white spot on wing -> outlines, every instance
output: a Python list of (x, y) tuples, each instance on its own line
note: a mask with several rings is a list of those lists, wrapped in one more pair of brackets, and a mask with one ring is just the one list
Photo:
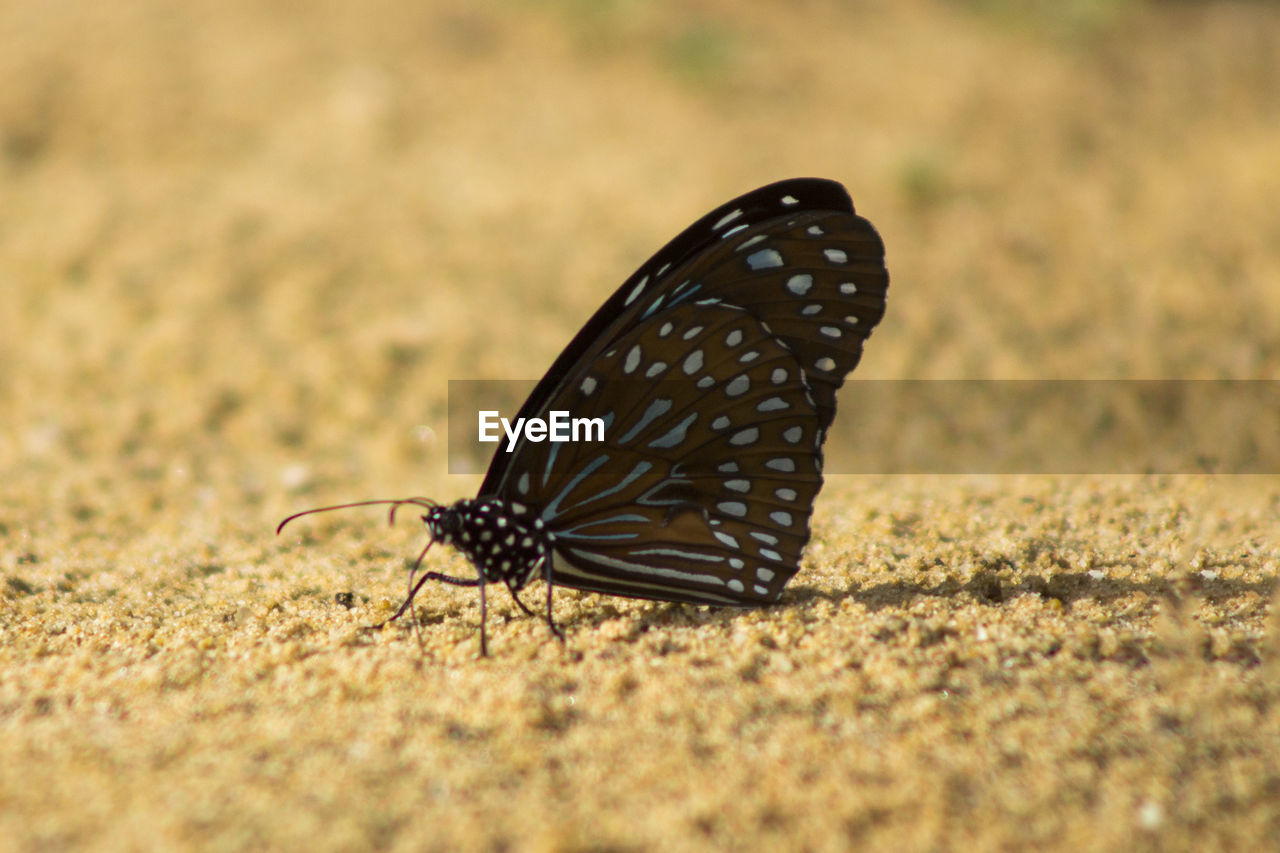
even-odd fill
[(717, 231), (742, 215), (743, 211), (739, 208), (732, 211), (724, 216), (713, 225), (712, 229)]
[(725, 392), (728, 396), (733, 397), (740, 396), (750, 389), (750, 382), (748, 377), (744, 374), (740, 374), (731, 381), (725, 388)]
[(597, 381), (592, 377), (587, 376), (582, 382), (580, 388), (581, 392), (585, 395), (591, 395), (597, 386)]
[(756, 407), (756, 411), (763, 413), (768, 412), (784, 410), (790, 408), (790, 404), (779, 397), (771, 397), (759, 403)]
[(734, 549), (739, 549), (740, 545), (737, 539), (730, 535), (721, 531), (714, 531), (713, 533), (714, 537), (722, 543)]
[(823, 253), (827, 260), (832, 263), (841, 264), (847, 263), (848, 257), (845, 251), (838, 249), (825, 249)]
[(815, 361), (815, 366), (816, 368), (825, 372), (829, 372), (835, 369), (836, 365), (832, 359), (824, 356)]
[(684, 361), (682, 366), (683, 372), (687, 375), (692, 376), (703, 368), (704, 360), (704, 355), (702, 349), (697, 349), (688, 355)]
[(797, 274), (790, 277), (787, 282), (787, 289), (792, 293), (799, 296), (806, 294), (813, 287), (813, 276), (809, 274)]
[(856, 283), (851, 282), (840, 283), (839, 288), (840, 292), (845, 295), (852, 295), (857, 293), (858, 289)]
[(741, 518), (747, 514), (747, 507), (745, 503), (738, 501), (725, 501), (717, 504), (717, 509), (726, 514)]
[(648, 282), (648, 276), (646, 275), (639, 281), (628, 296), (623, 304), (628, 306), (638, 298), (644, 291)]
[(630, 374), (634, 372), (640, 364), (642, 353), (640, 346), (636, 344), (631, 349), (626, 356), (623, 367), (625, 373)]
[(749, 268), (753, 271), (783, 266), (784, 262), (780, 253), (773, 249), (764, 249), (747, 256), (746, 261)]
[(754, 427), (749, 427), (736, 433), (730, 437), (729, 443), (735, 446), (751, 445), (759, 439), (759, 430)]

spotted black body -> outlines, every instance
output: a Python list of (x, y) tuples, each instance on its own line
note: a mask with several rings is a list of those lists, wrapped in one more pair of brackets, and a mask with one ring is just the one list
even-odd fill
[(433, 541), (454, 547), (464, 554), (487, 582), (504, 582), (516, 590), (522, 589), (537, 572), (550, 554), (551, 537), (542, 520), (531, 516), (527, 505), (516, 503), (509, 505), (498, 499), (463, 499), (452, 505), (432, 507), (423, 517)]

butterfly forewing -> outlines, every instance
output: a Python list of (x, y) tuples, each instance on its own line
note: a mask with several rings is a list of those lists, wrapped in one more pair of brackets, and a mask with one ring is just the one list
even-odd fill
[[(517, 418), (543, 417), (552, 407), (550, 401), (562, 384), (569, 382), (616, 338), (652, 308), (652, 298), (665, 294), (670, 298), (691, 299), (690, 287), (697, 284), (704, 289), (698, 300), (715, 296), (707, 288), (716, 288), (717, 282), (694, 282), (688, 272), (695, 274), (710, 268), (708, 255), (711, 250), (738, 243), (730, 242), (763, 224), (775, 225), (820, 212), (829, 212), (856, 221), (856, 244), (863, 247), (854, 254), (878, 262), (881, 304), (887, 279), (883, 263), (883, 248), (871, 224), (854, 215), (849, 194), (837, 181), (802, 177), (764, 186), (720, 206), (693, 223), (636, 270), (592, 316), (546, 372), (519, 411)], [(493, 460), (478, 494), (499, 495), (503, 479), (516, 468), (511, 454), (498, 453)], [(868, 284), (875, 292), (875, 285), (868, 278)]]
[(797, 215), (767, 222), (726, 239), (693, 264), (691, 280), (699, 286), (691, 300), (723, 299), (762, 319), (769, 331), (792, 351), (814, 394), (822, 428), (829, 425), (835, 413), (835, 392), (860, 359), (863, 342), (883, 316), (887, 277), (884, 267), (882, 242), (867, 221), (855, 215), (823, 212)]

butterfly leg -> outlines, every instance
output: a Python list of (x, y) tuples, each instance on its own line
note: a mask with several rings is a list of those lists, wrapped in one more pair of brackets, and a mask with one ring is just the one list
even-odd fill
[(469, 579), (457, 578), (436, 572), (428, 572), (420, 577), (401, 606), (394, 615), (380, 623), (368, 627), (368, 630), (379, 630), (387, 624), (400, 618), (411, 606), (417, 594), (423, 585), (429, 581), (439, 581), (451, 585), (468, 587), (481, 585), (479, 579)]
[(555, 623), (552, 611), (552, 595), (554, 586), (552, 577), (551, 564), (545, 555), (539, 558), (539, 564), (543, 567), (547, 589), (546, 604), (546, 616), (547, 622), (553, 634), (560, 640), (562, 644), (566, 642), (565, 635)]
[(488, 657), (487, 644), (487, 610), (485, 585), (480, 578), (478, 581), (480, 592), (480, 657)]
[(507, 587), (513, 599), (525, 614), (530, 616), (535, 615), (532, 610), (521, 601), (518, 597), (517, 591), (509, 580), (507, 582)]

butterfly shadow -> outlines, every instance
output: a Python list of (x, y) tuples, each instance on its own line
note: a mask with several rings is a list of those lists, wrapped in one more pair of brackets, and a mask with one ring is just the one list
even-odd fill
[[(558, 623), (567, 629), (592, 631), (598, 629), (606, 623), (616, 619), (625, 619), (634, 623), (636, 631), (643, 634), (653, 630), (680, 627), (698, 627), (708, 625), (727, 625), (745, 616), (760, 612), (761, 608), (693, 604), (684, 602), (633, 599), (630, 606), (619, 606), (612, 601), (599, 607), (584, 607), (582, 611)], [(581, 592), (584, 597), (594, 595), (593, 593)], [(780, 605), (774, 605), (764, 610), (777, 609)], [(608, 600), (600, 596), (602, 602)]]
[(1154, 598), (1179, 599), (1187, 595), (1197, 595), (1212, 601), (1254, 593), (1265, 599), (1271, 596), (1277, 585), (1275, 579), (1252, 581), (1235, 578), (1216, 578), (1208, 580), (1197, 574), (1166, 578), (1133, 579), (1120, 577), (1094, 577), (1087, 571), (1058, 572), (1048, 577), (1038, 574), (1027, 574), (1015, 582), (994, 572), (979, 571), (964, 581), (949, 578), (936, 584), (905, 580), (892, 581), (866, 586), (852, 586), (841, 592), (809, 586), (792, 587), (783, 595), (780, 605), (792, 604), (807, 607), (822, 601), (837, 603), (850, 599), (857, 601), (873, 612), (888, 608), (903, 608), (922, 596), (957, 599), (969, 598), (982, 604), (998, 606), (1024, 595), (1037, 595), (1045, 599), (1055, 599), (1069, 607), (1078, 601), (1087, 600), (1108, 604), (1140, 592)]

